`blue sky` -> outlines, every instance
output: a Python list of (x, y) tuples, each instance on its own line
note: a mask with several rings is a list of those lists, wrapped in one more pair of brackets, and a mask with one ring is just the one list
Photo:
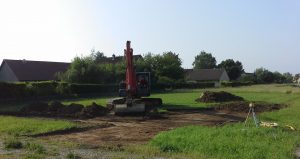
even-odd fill
[(103, 51), (108, 57), (113, 54), (122, 55), (126, 40), (131, 40), (135, 55), (150, 52), (157, 54), (167, 51), (172, 51), (178, 53), (183, 61), (184, 68), (191, 68), (195, 56), (202, 50), (212, 53), (216, 58), (218, 62), (230, 58), (241, 61), (247, 72), (252, 72), (259, 67), (264, 67), (272, 71), (299, 73), (300, 69), (299, 55), (300, 51), (299, 43), (300, 39), (300, 1), (294, 0), (266, 0), (262, 1), (256, 0), (247, 1), (233, 0), (220, 1), (214, 0), (29, 0), (25, 1), (19, 0), (1, 0), (0, 5), (0, 59), (18, 59), (60, 61), (69, 61), (76, 55), (80, 56), (89, 54), (91, 49)]

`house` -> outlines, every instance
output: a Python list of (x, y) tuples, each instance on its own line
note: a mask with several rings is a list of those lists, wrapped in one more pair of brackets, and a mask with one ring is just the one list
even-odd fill
[(221, 82), (224, 81), (230, 81), (229, 77), (225, 69), (186, 69), (185, 72), (185, 76), (187, 81), (194, 82), (215, 82), (215, 87), (217, 87), (221, 86)]
[(14, 60), (4, 59), (0, 67), (0, 81), (3, 82), (12, 82), (33, 81), (42, 81), (57, 80), (56, 73), (61, 72), (65, 72), (68, 68), (70, 64), (71, 63), (56, 62), (40, 61), (18, 60)]
[[(105, 57), (97, 61), (97, 62), (102, 63), (110, 63), (112, 64), (117, 63), (123, 61), (121, 60), (125, 61), (125, 57), (123, 56), (117, 56), (113, 54), (112, 57)], [(133, 55), (133, 60), (135, 61), (141, 59), (143, 59), (142, 55)]]
[(293, 82), (299, 84), (300, 84), (300, 73), (296, 74), (295, 75), (293, 79)]

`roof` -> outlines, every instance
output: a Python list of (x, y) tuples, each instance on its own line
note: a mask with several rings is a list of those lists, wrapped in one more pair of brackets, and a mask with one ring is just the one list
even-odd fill
[(225, 70), (223, 69), (187, 69), (185, 70), (186, 74), (186, 78), (189, 80), (202, 81), (216, 81), (220, 80), (220, 79), (222, 75)]
[(41, 81), (52, 80), (56, 80), (56, 78), (55, 74), (59, 72), (65, 72), (68, 68), (70, 65), (70, 63), (58, 62), (39, 61), (19, 60), (12, 60), (4, 59), (2, 64), (1, 66), (5, 63), (9, 66), (14, 73), (16, 77), (17, 77), (19, 81)]
[[(100, 61), (98, 62), (111, 63), (116, 63), (120, 62), (126, 58), (123, 56), (117, 56), (113, 55), (112, 57), (106, 57)], [(142, 55), (133, 55), (133, 60), (143, 59)]]

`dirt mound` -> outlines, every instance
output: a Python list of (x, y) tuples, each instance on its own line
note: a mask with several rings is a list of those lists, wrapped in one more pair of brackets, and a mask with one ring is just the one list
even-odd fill
[(98, 116), (102, 116), (108, 113), (108, 109), (102, 106), (95, 104), (97, 103), (92, 103), (92, 104), (87, 106), (83, 108), (81, 112), (77, 115), (79, 115), (79, 117), (86, 118), (92, 118)]
[(92, 103), (91, 105), (84, 107), (83, 105), (74, 103), (71, 104), (66, 106), (61, 103), (57, 101), (54, 101), (49, 103), (50, 104), (43, 102), (35, 102), (23, 107), (19, 113), (23, 115), (43, 116), (52, 117), (62, 117), (83, 118), (91, 118), (105, 115), (109, 112), (108, 109), (95, 103)]
[(24, 107), (20, 110), (23, 113), (27, 113), (25, 114), (32, 113), (37, 113), (39, 114), (47, 112), (48, 107), (48, 103), (44, 102), (40, 102), (39, 101), (31, 103)]
[(81, 112), (84, 107), (83, 105), (74, 103), (71, 103), (70, 105), (62, 107), (59, 112), (60, 114), (68, 116), (72, 116), (76, 115), (76, 114)]
[(205, 103), (212, 102), (219, 102), (236, 101), (241, 101), (245, 100), (243, 98), (232, 94), (224, 91), (218, 92), (206, 91), (201, 94), (200, 98), (199, 98), (194, 101), (199, 102), (207, 102)]
[(52, 113), (57, 112), (58, 112), (64, 107), (65, 107), (63, 104), (57, 101), (52, 101), (51, 103), (50, 101), (48, 108), (48, 112), (54, 112)]
[[(224, 103), (220, 104), (215, 107), (216, 110), (223, 110), (227, 111), (242, 112), (247, 113), (249, 110), (249, 106), (250, 102), (246, 102), (242, 101), (243, 102), (236, 102)], [(256, 112), (262, 112), (278, 110), (282, 108), (288, 107), (286, 105), (276, 104), (261, 102), (253, 102), (254, 106), (255, 113)]]

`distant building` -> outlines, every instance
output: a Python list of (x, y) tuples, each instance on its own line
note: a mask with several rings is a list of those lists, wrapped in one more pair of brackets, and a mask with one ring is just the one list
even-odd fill
[(300, 84), (300, 73), (296, 74), (295, 75), (293, 79), (293, 82), (299, 84)]
[(194, 82), (215, 82), (215, 86), (217, 87), (221, 86), (221, 82), (224, 81), (230, 81), (229, 77), (225, 69), (186, 69), (185, 72), (185, 76), (187, 81)]
[[(99, 60), (98, 62), (101, 63), (116, 63), (120, 62), (126, 58), (123, 56), (115, 56), (113, 53), (112, 57), (105, 57)], [(133, 55), (133, 60), (136, 60), (143, 59), (142, 55)]]
[(3, 82), (11, 82), (32, 81), (42, 81), (57, 80), (56, 75), (56, 73), (61, 72), (65, 72), (68, 68), (70, 65), (70, 63), (56, 62), (39, 61), (17, 60), (12, 60), (4, 59), (0, 67), (0, 81)]

